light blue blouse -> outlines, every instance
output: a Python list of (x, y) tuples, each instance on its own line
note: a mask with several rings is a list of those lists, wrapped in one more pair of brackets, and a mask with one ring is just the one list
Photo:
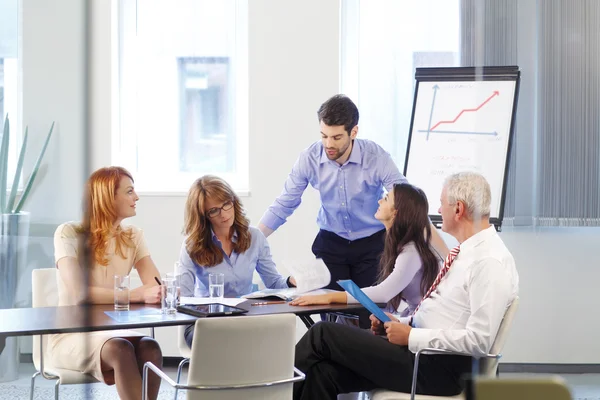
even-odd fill
[[(194, 296), (199, 297), (209, 297), (208, 282), (209, 273), (224, 273), (224, 297), (238, 297), (252, 292), (252, 284), (253, 274), (256, 270), (267, 288), (287, 288), (286, 279), (279, 274), (273, 261), (268, 243), (261, 231), (254, 227), (248, 227), (251, 234), (251, 245), (245, 252), (239, 254), (233, 251), (230, 257), (223, 251), (223, 260), (220, 264), (210, 267), (199, 265), (192, 261), (186, 249), (184, 240), (180, 254), (180, 280), (181, 296), (188, 297)], [(213, 240), (222, 251), (222, 244), (213, 232)], [(232, 241), (237, 241), (237, 233), (233, 234)]]

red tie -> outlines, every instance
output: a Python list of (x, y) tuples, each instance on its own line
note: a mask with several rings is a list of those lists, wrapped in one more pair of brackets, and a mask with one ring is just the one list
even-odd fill
[(452, 249), (447, 256), (444, 263), (443, 267), (442, 267), (432, 285), (422, 299), (416, 308), (412, 315), (414, 315), (419, 308), (423, 301), (427, 299), (437, 288), (442, 279), (446, 275), (450, 268), (454, 260), (457, 256), (460, 250), (460, 245)]

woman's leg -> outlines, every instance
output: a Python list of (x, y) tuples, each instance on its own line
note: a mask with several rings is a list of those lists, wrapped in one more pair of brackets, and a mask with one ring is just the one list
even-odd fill
[(141, 389), (142, 383), (141, 376), (138, 369), (138, 363), (134, 346), (130, 341), (124, 338), (110, 338), (103, 346), (100, 353), (102, 371), (107, 377), (107, 383), (111, 383), (112, 378), (114, 375), (114, 380), (120, 398), (124, 400), (137, 400), (141, 399)]
[[(145, 362), (149, 361), (158, 367), (162, 369), (163, 361), (162, 352), (158, 343), (154, 339), (147, 337), (143, 337), (134, 343), (135, 350), (137, 361), (138, 369), (141, 375), (143, 372), (143, 367)], [(161, 381), (159, 377), (154, 373), (150, 371), (148, 375), (148, 397), (153, 400), (157, 398)]]

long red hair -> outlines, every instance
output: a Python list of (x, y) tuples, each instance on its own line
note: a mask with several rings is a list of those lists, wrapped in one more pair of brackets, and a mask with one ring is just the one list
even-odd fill
[(125, 168), (114, 166), (97, 169), (88, 179), (84, 196), (84, 215), (82, 227), (83, 233), (88, 236), (87, 244), (92, 252), (94, 261), (101, 265), (108, 265), (109, 261), (106, 254), (109, 241), (114, 236), (116, 240), (115, 250), (118, 255), (125, 259), (124, 248), (130, 248), (134, 246), (131, 229), (124, 229), (119, 225), (116, 229), (113, 225), (118, 216), (115, 205), (115, 198), (121, 179), (126, 176), (133, 181), (132, 175)]

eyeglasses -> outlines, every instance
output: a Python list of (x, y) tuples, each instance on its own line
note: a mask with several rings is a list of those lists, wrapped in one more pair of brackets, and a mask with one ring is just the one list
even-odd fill
[(206, 213), (209, 218), (214, 218), (220, 215), (222, 210), (223, 211), (227, 211), (231, 209), (234, 205), (234, 202), (230, 200), (231, 201), (227, 201), (220, 207), (216, 207), (209, 209)]

